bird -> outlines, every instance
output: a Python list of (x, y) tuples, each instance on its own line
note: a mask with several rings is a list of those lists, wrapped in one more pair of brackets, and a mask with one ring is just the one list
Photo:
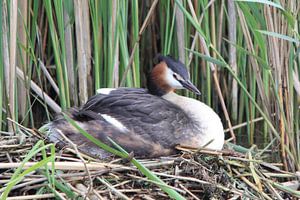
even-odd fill
[[(175, 91), (179, 89), (186, 89), (198, 95), (202, 94), (190, 80), (190, 75), (185, 65), (180, 61), (170, 56), (159, 55), (157, 58), (158, 62), (152, 69), (147, 79), (147, 88), (128, 88), (124, 87), (116, 88), (102, 88), (97, 90), (97, 94), (91, 97), (82, 107), (70, 109), (68, 114), (80, 127), (93, 136), (108, 145), (113, 146), (109, 138), (125, 149), (127, 152), (131, 152), (134, 156), (142, 158), (152, 158), (171, 155), (177, 153), (176, 146), (180, 145), (198, 148), (204, 147), (215, 150), (222, 150), (224, 143), (224, 129), (220, 118), (211, 107), (200, 101), (179, 95)], [(60, 148), (68, 145), (61, 133), (79, 147), (79, 150), (91, 156), (99, 158), (106, 158), (112, 155), (105, 151), (86, 138), (61, 115), (54, 120), (43, 127), (47, 129), (47, 136), (50, 141), (56, 143)]]

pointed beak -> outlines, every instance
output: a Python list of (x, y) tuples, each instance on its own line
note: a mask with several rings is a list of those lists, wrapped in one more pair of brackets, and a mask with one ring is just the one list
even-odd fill
[(196, 86), (192, 84), (189, 80), (183, 80), (185, 81), (180, 81), (180, 82), (184, 88), (185, 88), (191, 91), (192, 92), (193, 92), (198, 95), (201, 95), (201, 93), (197, 88)]

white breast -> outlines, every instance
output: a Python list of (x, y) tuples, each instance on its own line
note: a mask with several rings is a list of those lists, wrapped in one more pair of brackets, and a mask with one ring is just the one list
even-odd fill
[(207, 148), (219, 150), (223, 148), (224, 142), (224, 131), (222, 123), (219, 116), (213, 111), (210, 107), (203, 103), (194, 99), (189, 98), (178, 95), (175, 93), (171, 92), (163, 96), (163, 98), (177, 105), (188, 114), (189, 114), (196, 124), (194, 125), (198, 126), (200, 132), (199, 135), (199, 141), (198, 143), (199, 147), (207, 144), (212, 141), (207, 147)]

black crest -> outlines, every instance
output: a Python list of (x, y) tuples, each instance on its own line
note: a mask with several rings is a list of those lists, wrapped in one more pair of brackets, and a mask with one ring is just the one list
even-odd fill
[(179, 60), (177, 60), (169, 55), (165, 56), (158, 54), (160, 55), (157, 55), (158, 62), (164, 61), (172, 71), (178, 74), (185, 80), (189, 80), (189, 72), (187, 70), (186, 66)]

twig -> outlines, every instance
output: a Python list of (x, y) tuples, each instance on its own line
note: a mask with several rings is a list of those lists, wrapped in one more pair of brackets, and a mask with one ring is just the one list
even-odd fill
[[(30, 84), (30, 86), (33, 91), (40, 97), (45, 99), (45, 101), (54, 111), (58, 113), (61, 112), (61, 107), (52, 99), (33, 81), (31, 79)], [(17, 66), (16, 71), (17, 75), (20, 79), (24, 81), (25, 79), (24, 75), (20, 68), (18, 67)], [(26, 79), (28, 79), (27, 76)]]
[(119, 197), (123, 199), (129, 200), (129, 198), (124, 194), (120, 191), (114, 187), (105, 180), (102, 180), (104, 179), (98, 177), (97, 180), (99, 180), (102, 184), (106, 185), (109, 189)]
[[(25, 195), (12, 197), (7, 197), (6, 200), (25, 200), (40, 199), (45, 199), (54, 198), (56, 197), (55, 194), (51, 193), (47, 194), (41, 194), (33, 195), (29, 195), (23, 196)], [(67, 196), (63, 193), (59, 193), (63, 196)]]
[[(258, 122), (264, 120), (264, 119), (263, 117), (260, 117), (253, 119), (247, 122), (244, 122), (239, 124), (232, 127), (233, 130), (241, 128), (248, 125), (249, 124)], [(224, 132), (228, 132), (230, 131), (229, 127), (228, 129), (225, 129)], [(273, 113), (272, 116), (275, 116), (275, 113)]]
[[(103, 163), (89, 163), (71, 162), (54, 162), (55, 169), (64, 170), (85, 170), (86, 168), (89, 170), (97, 170), (106, 169), (109, 164)], [(20, 162), (18, 163), (0, 163), (0, 169), (6, 169), (15, 168), (19, 167), (22, 163)], [(36, 164), (38, 163), (36, 162), (26, 162), (24, 165), (23, 169), (27, 169), (31, 167)], [(48, 166), (51, 167), (52, 163), (48, 163)], [(122, 166), (125, 168), (131, 169), (132, 168)], [(114, 165), (119, 167), (122, 165)]]
[(185, 187), (181, 184), (179, 184), (180, 187), (193, 197), (194, 199), (199, 200), (201, 200), (191, 192)]
[(39, 58), (38, 60), (40, 64), (40, 66), (43, 72), (51, 85), (58, 96), (59, 96), (59, 89), (57, 85), (49, 73), (44, 64)]

